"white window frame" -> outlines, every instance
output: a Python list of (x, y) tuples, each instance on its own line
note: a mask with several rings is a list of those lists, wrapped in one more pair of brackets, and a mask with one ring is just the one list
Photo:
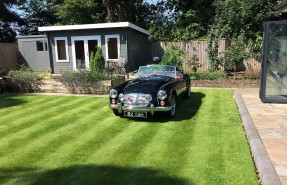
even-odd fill
[[(36, 50), (36, 52), (45, 52), (44, 40), (35, 40)], [(43, 50), (41, 51), (38, 50), (38, 47), (37, 42), (41, 42), (42, 44)]]
[[(120, 36), (119, 34), (116, 34), (112, 35), (105, 35), (105, 45), (106, 53), (105, 51), (106, 55), (106, 60), (109, 61), (118, 61), (120, 58)], [(118, 55), (118, 59), (109, 59), (108, 56), (108, 42), (107, 42), (109, 38), (117, 38), (117, 43)]]
[[(55, 51), (56, 61), (57, 63), (64, 62), (69, 62), (68, 46), (68, 42), (67, 37), (56, 37), (54, 38), (55, 46)], [(64, 40), (65, 42), (66, 56), (66, 60), (59, 60), (58, 57), (57, 41), (60, 40)]]

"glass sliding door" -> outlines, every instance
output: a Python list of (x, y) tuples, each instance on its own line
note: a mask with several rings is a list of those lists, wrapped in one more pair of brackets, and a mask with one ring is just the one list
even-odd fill
[(72, 44), (73, 62), (73, 66), (74, 70), (89, 69), (90, 67), (90, 63), (89, 59), (92, 52), (95, 53), (96, 51), (97, 46), (100, 46), (100, 36), (75, 36), (77, 37), (72, 37)]
[(86, 69), (85, 54), (84, 45), (84, 41), (80, 40), (77, 40), (75, 41), (74, 42), (75, 51), (76, 69)]
[(264, 38), (264, 47), (262, 69), (261, 84), (260, 95), (262, 102), (287, 102), (287, 21), (281, 21), (279, 22), (269, 22), (265, 23)]
[(95, 54), (97, 50), (98, 42), (98, 40), (88, 40), (87, 43), (88, 41), (88, 46), (89, 58), (90, 58), (92, 53), (94, 53)]

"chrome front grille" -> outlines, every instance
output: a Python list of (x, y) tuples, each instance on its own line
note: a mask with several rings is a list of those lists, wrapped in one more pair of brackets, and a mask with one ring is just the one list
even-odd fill
[(128, 106), (143, 107), (147, 107), (149, 105), (149, 101), (147, 101), (145, 97), (146, 97), (146, 94), (138, 93), (132, 93), (130, 94), (126, 94), (123, 99), (123, 102), (124, 106)]

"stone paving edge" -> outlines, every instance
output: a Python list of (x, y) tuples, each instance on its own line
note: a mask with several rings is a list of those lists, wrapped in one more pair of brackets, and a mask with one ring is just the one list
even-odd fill
[(281, 184), (280, 180), (270, 159), (259, 135), (257, 131), (253, 121), (243, 100), (240, 93), (236, 88), (234, 91), (234, 98), (236, 102), (241, 118), (246, 134), (251, 151), (258, 173), (260, 180), (261, 184), (264, 185), (281, 185)]

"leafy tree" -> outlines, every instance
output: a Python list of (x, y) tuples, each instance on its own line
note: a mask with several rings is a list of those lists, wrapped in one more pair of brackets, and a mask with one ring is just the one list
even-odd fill
[(170, 65), (175, 66), (181, 71), (183, 71), (183, 63), (184, 53), (181, 49), (176, 46), (171, 44), (168, 47), (165, 51), (161, 61), (160, 64), (165, 65)]
[(0, 43), (6, 43), (15, 42), (16, 33), (12, 28), (9, 23), (4, 23), (0, 21)]
[(237, 66), (243, 63), (244, 59), (246, 59), (248, 58), (248, 54), (246, 50), (246, 45), (245, 36), (246, 35), (242, 34), (237, 37), (233, 37), (231, 40), (231, 44), (229, 48), (224, 52), (225, 56), (223, 60), (224, 61), (223, 63), (225, 71), (235, 71)]
[(188, 40), (205, 36), (213, 22), (214, 14), (215, 16), (215, 11), (213, 6), (214, 0), (192, 0), (194, 1), (186, 0), (167, 0), (166, 5), (169, 11), (173, 11), (172, 16), (175, 21), (174, 26), (175, 29), (173, 31), (175, 39)]
[(134, 23), (145, 28), (146, 26), (147, 18), (149, 14), (149, 4), (143, 0), (103, 0), (103, 3), (107, 10), (107, 21), (110, 22), (126, 22), (126, 21)]
[(80, 0), (64, 0), (63, 4), (59, 7), (57, 12), (56, 15), (58, 15), (60, 19), (58, 24), (84, 24), (101, 23), (105, 21), (106, 13), (105, 8), (101, 1), (95, 0), (84, 0), (86, 1)]
[(114, 0), (103, 0), (103, 3), (107, 10), (107, 21), (110, 22), (116, 22), (116, 18), (115, 14), (116, 12), (115, 7), (116, 9), (116, 2), (118, 1)]
[(156, 5), (158, 8), (155, 10), (157, 14), (160, 14), (160, 21), (156, 20), (156, 23), (152, 25), (151, 31), (152, 35), (151, 40), (165, 40), (169, 41), (180, 40), (189, 40), (204, 37), (207, 33), (211, 24), (213, 23), (213, 18), (215, 13), (213, 5), (214, 0), (196, 0), (192, 1), (188, 0), (160, 0)]
[(23, 23), (23, 21), (16, 12), (12, 10), (13, 6), (14, 6), (17, 4), (17, 0), (2, 0), (2, 2), (0, 4), (0, 42), (15, 42), (16, 32), (15, 28), (12, 27), (12, 25), (22, 25)]
[(88, 0), (84, 1), (80, 0), (64, 0), (63, 4), (60, 5), (56, 14), (60, 18), (59, 24), (87, 24), (91, 23), (114, 22), (123, 22), (128, 21), (136, 24), (142, 27), (147, 28), (146, 23), (146, 18), (148, 14), (149, 10), (149, 4), (141, 0), (105, 0), (101, 1), (97, 0)]
[[(214, 6), (215, 8), (215, 15), (214, 22), (208, 34), (208, 40), (209, 44), (207, 49), (209, 57), (209, 62), (211, 65), (211, 71), (220, 69), (218, 67), (224, 62), (220, 59), (231, 62), (239, 63), (233, 60), (237, 57), (241, 59), (244, 54), (240, 54), (240, 52), (235, 50), (240, 48), (235, 48), (237, 44), (244, 44), (238, 41), (241, 40), (248, 41), (249, 52), (247, 56), (259, 56), (258, 52), (261, 48), (262, 43), (258, 36), (258, 35), (262, 35), (263, 27), (263, 23), (268, 20), (276, 20), (280, 19), (279, 13), (272, 8), (278, 3), (276, 0), (259, 0), (255, 1), (245, 0), (215, 0)], [(227, 58), (224, 59), (220, 57), (218, 51), (218, 47), (213, 46), (218, 46), (218, 42), (220, 38), (225, 38), (231, 40), (231, 47), (226, 56)], [(244, 37), (245, 38), (241, 38), (243, 33)], [(244, 42), (246, 48), (246, 42)], [(257, 53), (250, 53), (255, 52)]]
[(155, 4), (152, 4), (148, 6), (148, 10), (149, 14), (146, 17), (147, 22), (150, 33), (151, 31), (151, 35), (149, 38), (150, 41), (157, 41), (161, 40), (166, 41), (173, 40), (170, 38), (171, 36), (172, 21), (171, 21), (168, 13), (165, 6), (165, 2), (164, 1), (160, 1)]
[(20, 0), (19, 3), (19, 8), (21, 12), (22, 10), (23, 17), (26, 21), (26, 26), (21, 30), (22, 34), (39, 34), (38, 31), (38, 27), (41, 26), (45, 26), (54, 25), (59, 22), (59, 18), (57, 14), (58, 8), (61, 3), (65, 0)]
[(149, 19), (151, 15), (150, 8), (150, 4), (149, 4), (143, 0), (128, 0), (126, 4), (125, 5), (125, 11), (126, 21), (131, 22), (143, 28), (147, 29), (149, 28), (148, 25), (150, 23), (150, 19)]
[(278, 3), (277, 0), (259, 0), (255, 1), (245, 0), (215, 0), (215, 10), (216, 14), (215, 18), (215, 22), (213, 26), (217, 26), (221, 31), (223, 37), (227, 38), (231, 38), (239, 35), (244, 31), (246, 38), (256, 38), (256, 34), (262, 33), (263, 27), (262, 27), (264, 22), (271, 19), (275, 20), (280, 16), (279, 12), (274, 10), (274, 6)]

